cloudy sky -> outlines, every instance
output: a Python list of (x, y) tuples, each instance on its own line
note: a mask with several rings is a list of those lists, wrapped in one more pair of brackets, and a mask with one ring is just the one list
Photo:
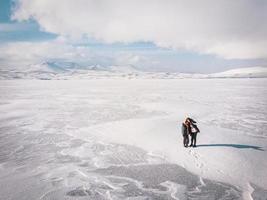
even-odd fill
[(131, 65), (144, 70), (192, 72), (200, 72), (205, 73), (222, 71), (233, 68), (257, 66), (267, 66), (267, 0), (261, 0), (127, 0), (0, 0), (0, 68), (7, 68), (29, 67), (33, 64), (50, 61), (65, 62), (74, 62), (83, 66), (90, 65), (119, 65), (126, 66)]

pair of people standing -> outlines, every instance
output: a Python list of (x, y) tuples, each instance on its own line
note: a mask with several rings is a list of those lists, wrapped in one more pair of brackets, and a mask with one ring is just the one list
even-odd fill
[(185, 123), (184, 121), (182, 125), (182, 129), (183, 141), (184, 147), (188, 147), (189, 143), (189, 135), (191, 138), (191, 142), (190, 147), (196, 147), (196, 143), (197, 133), (200, 132), (200, 131), (196, 124), (196, 120), (195, 122), (192, 118), (187, 117), (189, 118), (186, 118)]

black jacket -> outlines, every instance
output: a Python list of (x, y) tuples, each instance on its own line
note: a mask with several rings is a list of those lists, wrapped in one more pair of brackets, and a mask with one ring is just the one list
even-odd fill
[(195, 129), (195, 133), (201, 132), (200, 131), (196, 124), (192, 123), (192, 127)]
[(188, 118), (191, 123), (192, 124), (198, 123), (196, 121), (191, 118)]
[(190, 133), (187, 127), (183, 122), (182, 125), (181, 132), (183, 136), (186, 135), (190, 134)]

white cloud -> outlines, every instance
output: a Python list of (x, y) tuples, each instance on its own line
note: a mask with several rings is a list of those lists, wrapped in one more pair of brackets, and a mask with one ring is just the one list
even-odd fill
[(108, 43), (119, 42), (151, 41), (161, 47), (180, 49), (184, 49), (206, 54), (214, 54), (226, 58), (267, 58), (267, 1), (263, 0), (202, 0), (198, 1), (192, 0), (55, 0), (18, 0), (19, 3), (13, 15), (13, 19), (22, 20), (35, 19), (45, 31), (75, 38), (81, 37), (85, 35)]
[(133, 53), (126, 52), (118, 50), (115, 51), (106, 49), (102, 49), (97, 50), (90, 46), (78, 46), (67, 42), (65, 37), (58, 37), (57, 39), (48, 41), (36, 42), (19, 42), (5, 43), (0, 45), (0, 69), (24, 69), (29, 67), (33, 64), (39, 64), (43, 62), (50, 61), (66, 61), (75, 62), (79, 64), (88, 65), (118, 65), (122, 66), (133, 65), (139, 65), (142, 60), (140, 59), (141, 57)]
[(64, 49), (65, 51), (66, 47), (61, 45), (60, 46), (58, 45), (54, 42), (25, 42), (16, 42), (14, 43), (9, 43), (5, 45), (1, 45), (0, 49), (1, 53), (1, 57), (10, 58), (20, 61), (21, 60), (28, 60), (32, 61), (35, 60), (39, 60), (40, 58), (49, 57), (52, 55), (61, 57), (65, 55)]
[(142, 59), (140, 55), (136, 55), (132, 53), (122, 52), (124, 53), (119, 53), (115, 58), (115, 63), (113, 64), (121, 66), (128, 65), (136, 65), (138, 66)]
[(62, 64), (72, 62), (84, 67), (93, 65), (106, 66), (134, 66), (141, 70), (150, 71), (168, 71), (191, 72), (216, 72), (239, 67), (266, 66), (266, 60), (224, 60), (211, 56), (201, 56), (197, 58), (180, 55), (176, 51), (161, 49), (149, 49), (151, 50), (124, 48), (117, 48), (116, 45), (105, 45), (101, 47), (95, 48), (95, 45), (79, 46), (75, 44), (63, 37), (60, 37), (54, 40), (34, 42), (13, 42), (0, 44), (0, 70), (9, 70), (22, 71), (35, 69), (35, 66), (43, 66), (38, 64), (45, 62), (53, 62), (55, 61)]
[(0, 59), (1, 63), (0, 63), (2, 67), (24, 67), (30, 64), (38, 63), (49, 60), (54, 59), (77, 59), (81, 58), (84, 53), (89, 54), (89, 50), (87, 49), (84, 51), (82, 47), (78, 47), (76, 48), (71, 45), (64, 43), (59, 40), (52, 40), (54, 41), (36, 42), (20, 42), (8, 43), (0, 45)]

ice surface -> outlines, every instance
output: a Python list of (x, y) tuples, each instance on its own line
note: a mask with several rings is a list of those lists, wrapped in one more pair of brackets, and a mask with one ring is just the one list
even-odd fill
[[(0, 199), (139, 199), (263, 199), (266, 195), (267, 176), (266, 172), (267, 164), (266, 150), (267, 146), (267, 100), (267, 79), (263, 79), (157, 80), (104, 80), (57, 80), (53, 81), (31, 80), (0, 80)], [(197, 120), (201, 131), (198, 137), (198, 148), (183, 149), (180, 128), (181, 123), (185, 116), (190, 116)]]

